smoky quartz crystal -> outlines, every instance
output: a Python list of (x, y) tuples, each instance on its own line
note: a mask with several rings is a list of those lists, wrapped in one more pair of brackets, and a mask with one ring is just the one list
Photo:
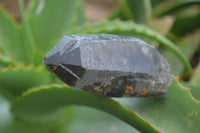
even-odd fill
[(127, 37), (115, 35), (107, 34), (93, 34), (89, 35), (76, 35), (64, 36), (47, 55), (44, 60), (46, 66), (48, 70), (54, 73), (63, 81), (71, 87), (75, 89), (83, 90), (102, 95), (112, 97), (131, 97), (135, 96), (148, 97), (164, 97), (173, 78), (170, 68), (170, 66), (165, 58), (152, 46), (139, 39), (131, 37)]

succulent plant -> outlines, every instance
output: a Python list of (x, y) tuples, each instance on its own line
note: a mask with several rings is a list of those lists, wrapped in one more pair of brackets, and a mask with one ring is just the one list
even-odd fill
[[(200, 130), (200, 83), (199, 77), (200, 65), (195, 65), (191, 66), (190, 60), (199, 59), (198, 54), (200, 38), (199, 23), (199, 7), (195, 6), (191, 8), (188, 6), (200, 4), (199, 0), (188, 1), (170, 0), (173, 3), (166, 6), (167, 1), (133, 0), (117, 0), (118, 6), (107, 20), (95, 23), (86, 23), (83, 0), (32, 0), (26, 8), (23, 0), (19, 0), (19, 6), (21, 17), (21, 23), (16, 22), (10, 14), (3, 8), (0, 9), (0, 117), (0, 133), (70, 133), (81, 132), (85, 133), (112, 132), (120, 132), (133, 133), (141, 132), (156, 133), (161, 132), (170, 133), (174, 132), (179, 133), (198, 133)], [(175, 78), (169, 88), (166, 98), (110, 98), (90, 93), (85, 91), (75, 90), (69, 87), (47, 71), (44, 65), (43, 60), (46, 54), (64, 35), (81, 34), (97, 34), (100, 33), (115, 34), (127, 36), (135, 36), (144, 40), (151, 44), (160, 45), (158, 49), (167, 59), (171, 65), (173, 74), (180, 79)], [(174, 17), (176, 21), (164, 19), (165, 15), (170, 15)], [(189, 82), (183, 81), (189, 77)], [(161, 8), (164, 4), (167, 8)], [(191, 10), (187, 15), (184, 14)], [(184, 20), (187, 20), (187, 24)]]

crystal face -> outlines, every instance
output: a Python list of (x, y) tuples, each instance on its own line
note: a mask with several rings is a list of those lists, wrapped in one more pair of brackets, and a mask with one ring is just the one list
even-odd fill
[(90, 92), (106, 96), (113, 97), (130, 97), (134, 96), (151, 97), (162, 97), (166, 95), (167, 89), (172, 82), (173, 76), (171, 73), (170, 67), (166, 59), (152, 46), (139, 39), (131, 37), (125, 37), (116, 35), (104, 34), (94, 34), (92, 35), (78, 35), (64, 36), (57, 44), (47, 55), (44, 60), (46, 66), (48, 70), (54, 73), (63, 81), (70, 86), (75, 89), (90, 91)]

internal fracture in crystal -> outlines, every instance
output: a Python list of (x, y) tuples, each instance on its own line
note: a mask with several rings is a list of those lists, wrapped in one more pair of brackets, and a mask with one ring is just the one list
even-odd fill
[(164, 97), (170, 84), (171, 84), (173, 77), (172, 72), (171, 74), (170, 66), (165, 58), (152, 46), (139, 39), (131, 37), (125, 37), (116, 35), (106, 34), (93, 34), (91, 35), (78, 35), (64, 36), (57, 44), (47, 55), (44, 60), (46, 66), (48, 70), (56, 74), (59, 78), (70, 86), (75, 89), (84, 90), (94, 93), (106, 96), (113, 97), (130, 97), (134, 96), (151, 97)]

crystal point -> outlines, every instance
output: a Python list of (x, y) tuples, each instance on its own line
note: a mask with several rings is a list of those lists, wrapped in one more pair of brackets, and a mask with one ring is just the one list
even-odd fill
[(173, 76), (171, 73), (170, 67), (166, 59), (152, 46), (139, 39), (131, 37), (126, 37), (114, 35), (106, 34), (94, 34), (92, 35), (78, 35), (64, 36), (52, 50), (46, 56), (44, 61), (47, 68), (52, 72), (56, 74), (59, 78), (70, 86), (75, 89), (90, 91), (90, 92), (106, 96), (115, 97), (130, 97), (134, 96), (153, 97), (162, 97), (166, 95), (167, 89), (172, 82)]

